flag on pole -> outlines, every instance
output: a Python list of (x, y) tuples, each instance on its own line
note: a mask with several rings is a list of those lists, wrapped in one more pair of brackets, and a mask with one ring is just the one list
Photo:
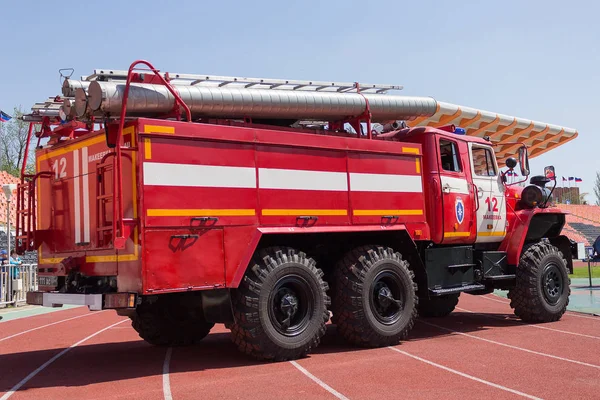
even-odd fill
[(9, 121), (12, 117), (6, 113), (1, 110), (0, 111), (0, 122), (5, 122)]
[(570, 181), (572, 181), (576, 178), (572, 177), (569, 177), (568, 180)]
[(576, 182), (582, 182), (582, 179), (581, 178), (577, 178), (576, 176), (575, 181)]
[(563, 175), (562, 180), (563, 182), (567, 181), (567, 180)]

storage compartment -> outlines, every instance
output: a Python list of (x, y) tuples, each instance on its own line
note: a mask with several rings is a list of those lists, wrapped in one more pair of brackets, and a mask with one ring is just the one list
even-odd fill
[(225, 283), (224, 256), (223, 247), (223, 229), (213, 229), (183, 230), (160, 230), (146, 231), (144, 237), (144, 247), (143, 259), (145, 283), (144, 281), (144, 290), (148, 292), (156, 292), (170, 290), (190, 290), (194, 289), (223, 287)]
[(465, 286), (474, 282), (474, 268), (473, 251), (471, 247), (467, 246), (462, 247), (440, 248), (429, 249), (425, 250), (425, 264), (428, 280), (428, 287), (431, 289), (436, 289)]
[(477, 251), (476, 254), (477, 263), (481, 266), (482, 272), (484, 278), (492, 278), (509, 274), (508, 273), (507, 268), (507, 261), (506, 252), (498, 251)]

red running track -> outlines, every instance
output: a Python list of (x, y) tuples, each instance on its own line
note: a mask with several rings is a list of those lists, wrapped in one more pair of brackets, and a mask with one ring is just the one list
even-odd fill
[(456, 311), (448, 317), (440, 319), (419, 319), (408, 340), (395, 347), (375, 349), (360, 349), (347, 346), (335, 333), (335, 327), (331, 325), (321, 346), (310, 356), (295, 362), (273, 363), (257, 363), (237, 351), (224, 327), (218, 325), (201, 344), (192, 347), (170, 349), (153, 347), (140, 340), (127, 319), (108, 311), (92, 313), (83, 308), (67, 310), (0, 323), (0, 399), (178, 399), (218, 399), (223, 398), (254, 399), (360, 399), (371, 398), (384, 399), (415, 398), (422, 399), (541, 398), (545, 399), (600, 398), (600, 318), (569, 312), (559, 322), (529, 326), (514, 317), (507, 300), (493, 295), (473, 296), (463, 294)]

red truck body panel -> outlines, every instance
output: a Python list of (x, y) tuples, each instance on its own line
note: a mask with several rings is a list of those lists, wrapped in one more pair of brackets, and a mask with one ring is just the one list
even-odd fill
[(107, 148), (103, 131), (45, 150), (38, 151), (38, 169), (51, 171), (65, 157), (72, 165), (65, 166), (66, 174), (55, 183), (50, 179), (40, 179), (38, 185), (38, 229), (53, 232), (40, 249), (40, 268), (59, 274), (63, 272), (51, 268), (67, 257), (84, 257), (81, 272), (90, 275), (118, 275), (119, 291), (153, 293), (237, 286), (261, 235), (287, 232), (370, 231), (386, 229), (405, 230), (416, 240), (430, 240), (422, 174), (422, 148), (420, 144), (293, 132), (271, 128), (246, 127), (139, 119), (127, 124), (123, 142), (129, 142), (133, 150), (124, 152), (123, 163), (124, 217), (137, 221), (123, 251), (101, 248), (97, 238), (98, 214), (112, 220), (112, 202), (103, 211), (96, 206), (98, 176), (102, 175), (106, 188), (111, 188), (112, 170), (100, 175), (97, 170), (103, 156), (113, 151)]
[[(98, 226), (97, 187), (98, 178), (97, 167), (109, 150), (106, 146), (104, 136), (101, 131), (98, 135), (82, 137), (69, 141), (64, 145), (38, 150), (36, 154), (38, 171), (53, 171), (53, 178), (37, 179), (37, 230), (43, 232), (44, 239), (38, 250), (39, 273), (52, 272), (56, 274), (65, 274), (56, 267), (66, 257), (77, 258), (80, 270), (83, 274), (93, 276), (118, 275), (118, 285), (128, 291), (141, 291), (140, 231), (138, 227), (133, 230), (124, 250), (117, 253), (106, 244), (99, 243), (97, 230)], [(137, 153), (133, 150), (123, 158), (125, 216), (129, 218), (138, 218), (139, 202), (131, 200), (137, 197)], [(125, 131), (124, 139), (125, 145), (136, 146), (133, 127)], [(104, 185), (112, 194), (112, 173), (106, 173)], [(104, 214), (112, 221), (112, 204), (107, 204)]]

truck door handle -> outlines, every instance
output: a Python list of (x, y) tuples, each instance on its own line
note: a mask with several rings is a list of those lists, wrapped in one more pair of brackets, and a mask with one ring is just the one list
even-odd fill
[(314, 220), (318, 220), (318, 217), (316, 216), (297, 216), (297, 219), (302, 220), (308, 220), (306, 221)]
[(216, 217), (192, 217), (191, 220), (192, 222), (197, 221), (203, 222), (212, 221), (217, 222), (218, 220), (218, 218)]
[(445, 185), (444, 183), (443, 189), (444, 193), (450, 193), (451, 187), (447, 182)]
[(183, 234), (179, 235), (171, 235), (171, 238), (185, 239), (189, 239), (191, 238), (195, 239), (199, 238), (199, 235), (195, 234)]

